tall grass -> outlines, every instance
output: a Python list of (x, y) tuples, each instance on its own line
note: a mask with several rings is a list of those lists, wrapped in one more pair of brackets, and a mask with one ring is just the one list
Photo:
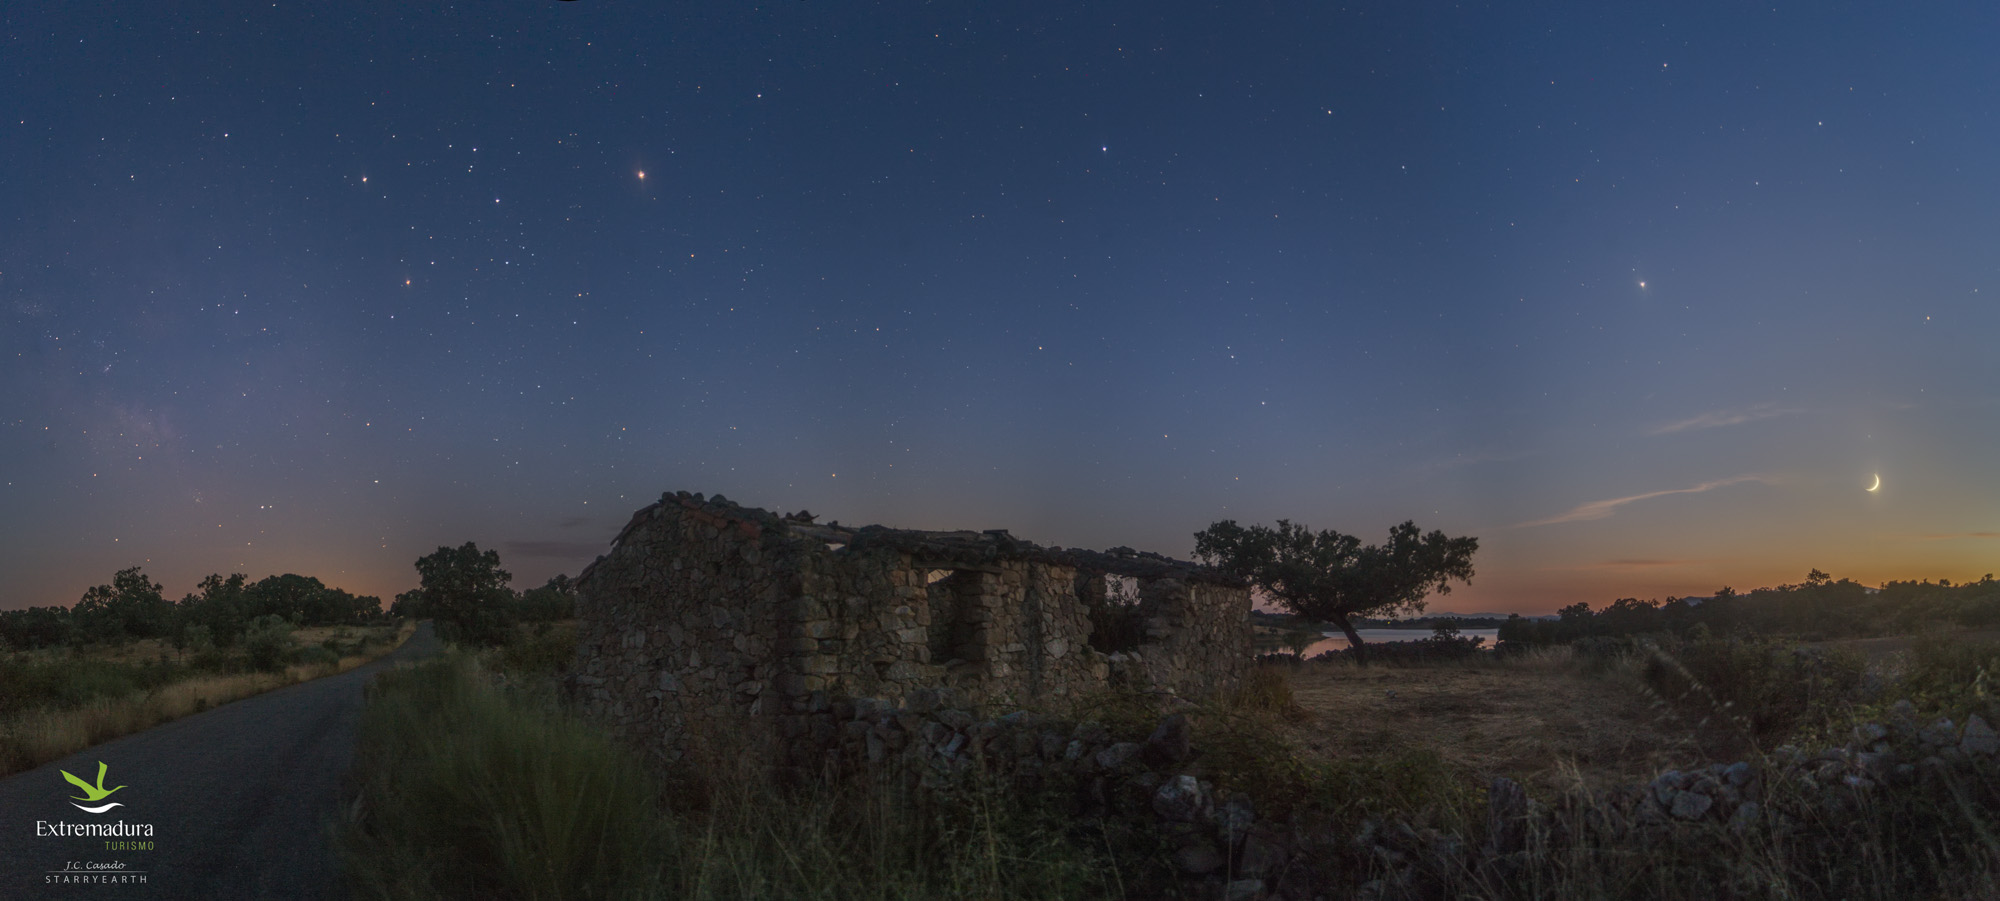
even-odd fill
[(1004, 899), (1122, 897), (1121, 876), (1103, 847), (1115, 838), (1080, 836), (1060, 817), (991, 786), (922, 797), (867, 781), (782, 784), (750, 754), (713, 753), (656, 779), (644, 762), (596, 727), (564, 712), (547, 691), (505, 689), (469, 655), (458, 654), (382, 676), (372, 688), (361, 726), (357, 800), (338, 840), (351, 884), (361, 898), (680, 899)]
[(383, 674), (370, 687), (361, 726), (356, 769), (361, 778), (356, 814), (340, 839), (356, 890), (367, 897), (643, 898), (656, 891), (660, 874), (651, 854), (661, 843), (664, 825), (654, 810), (655, 784), (602, 735), (594, 735), (560, 713), (486, 685), (470, 657), (456, 652), (436, 661)]

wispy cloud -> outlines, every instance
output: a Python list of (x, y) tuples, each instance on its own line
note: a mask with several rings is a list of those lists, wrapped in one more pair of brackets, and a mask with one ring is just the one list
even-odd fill
[(551, 541), (507, 541), (502, 544), (511, 556), (521, 557), (581, 559), (594, 557), (608, 549), (608, 543), (601, 542)]
[(1649, 434), (1658, 435), (1686, 431), (1728, 426), (1802, 412), (1796, 409), (1779, 407), (1769, 402), (1746, 407), (1707, 412), (1693, 417), (1657, 427), (1651, 430)]
[(1748, 481), (1765, 481), (1760, 475), (1744, 475), (1725, 479), (1706, 482), (1689, 488), (1671, 489), (1584, 503), (1556, 516), (1517, 524), (1515, 528), (1522, 528), (1570, 522), (1602, 519), (1610, 516), (1618, 507), (1635, 502), (1668, 495), (1703, 492)]
[(1941, 533), (1925, 534), (1920, 537), (1926, 540), (1942, 540), (1972, 538), (2000, 538), (2000, 532), (1990, 531), (1970, 531), (1972, 532)]

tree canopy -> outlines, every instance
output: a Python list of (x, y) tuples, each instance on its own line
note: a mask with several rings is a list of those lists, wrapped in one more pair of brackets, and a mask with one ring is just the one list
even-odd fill
[(1385, 544), (1363, 546), (1358, 538), (1331, 530), (1317, 531), (1280, 519), (1275, 527), (1241, 525), (1225, 519), (1196, 534), (1196, 558), (1250, 582), (1294, 614), (1340, 627), (1360, 657), (1362, 642), (1349, 617), (1358, 616), (1413, 615), (1421, 612), (1430, 593), (1449, 594), (1452, 579), (1469, 584), (1473, 571), (1471, 559), (1479, 544), (1474, 537), (1448, 537), (1439, 530), (1424, 534), (1410, 520), (1392, 528)]
[[(510, 609), (515, 597), (507, 585), (513, 576), (500, 568), (500, 558), (495, 550), (480, 551), (472, 541), (457, 548), (440, 547), (433, 554), (420, 558), (415, 564), (420, 576), (420, 597), (418, 606), (436, 621), (447, 638), (473, 643), (495, 644), (504, 640), (512, 620)], [(405, 596), (398, 596), (399, 604), (405, 601)]]

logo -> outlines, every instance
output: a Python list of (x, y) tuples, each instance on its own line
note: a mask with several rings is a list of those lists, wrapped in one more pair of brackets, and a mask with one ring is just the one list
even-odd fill
[[(95, 786), (86, 782), (81, 778), (66, 771), (59, 770), (66, 780), (85, 792), (85, 796), (70, 796), (78, 800), (93, 802), (101, 801), (114, 792), (127, 786), (121, 785), (107, 790), (103, 787), (108, 766), (100, 760)], [(81, 804), (73, 804), (80, 809), (95, 814), (102, 814), (116, 807), (125, 806), (117, 802), (113, 802), (96, 807), (92, 807)]]

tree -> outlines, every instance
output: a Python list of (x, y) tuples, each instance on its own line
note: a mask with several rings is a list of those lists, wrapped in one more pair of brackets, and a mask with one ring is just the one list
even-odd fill
[(162, 637), (169, 633), (175, 608), (161, 596), (162, 585), (152, 582), (137, 566), (116, 572), (111, 585), (100, 585), (89, 588), (72, 609), (72, 617), (79, 638), (89, 641), (122, 641), (134, 638)]
[(1358, 538), (1330, 530), (1317, 532), (1281, 519), (1276, 527), (1244, 526), (1225, 519), (1196, 534), (1196, 558), (1254, 584), (1294, 614), (1312, 620), (1334, 623), (1345, 633), (1358, 659), (1365, 660), (1362, 641), (1349, 618), (1353, 616), (1415, 615), (1423, 612), (1426, 595), (1449, 593), (1451, 579), (1469, 583), (1473, 572), (1471, 559), (1478, 546), (1475, 537), (1448, 538), (1440, 530), (1423, 535), (1411, 520), (1392, 528), (1386, 544), (1362, 546)]
[(508, 609), (515, 597), (507, 587), (511, 574), (499, 568), (500, 560), (496, 551), (480, 551), (472, 541), (458, 548), (440, 547), (435, 553), (421, 558), (415, 564), (420, 576), (421, 605), (439, 625), (446, 638), (469, 643), (497, 644), (505, 640), (511, 619)]
[(428, 618), (430, 614), (425, 602), (423, 591), (418, 588), (396, 594), (388, 611), (391, 617), (418, 619)]
[(61, 607), (47, 606), (0, 612), (0, 645), (10, 645), (18, 650), (60, 646), (69, 642), (72, 636), (71, 610)]
[(328, 589), (318, 578), (288, 573), (269, 576), (249, 586), (250, 608), (253, 616), (279, 616), (296, 625), (306, 624), (317, 607), (319, 597)]
[(219, 647), (231, 647), (241, 637), (251, 616), (249, 590), (246, 574), (236, 573), (225, 578), (219, 574), (210, 574), (199, 583), (199, 594), (189, 593), (180, 603), (181, 620), (189, 626), (206, 626), (213, 642)]
[(574, 581), (565, 574), (558, 574), (547, 581), (544, 586), (523, 592), (516, 604), (515, 612), (519, 619), (529, 622), (549, 622), (568, 619), (574, 617), (575, 599)]

